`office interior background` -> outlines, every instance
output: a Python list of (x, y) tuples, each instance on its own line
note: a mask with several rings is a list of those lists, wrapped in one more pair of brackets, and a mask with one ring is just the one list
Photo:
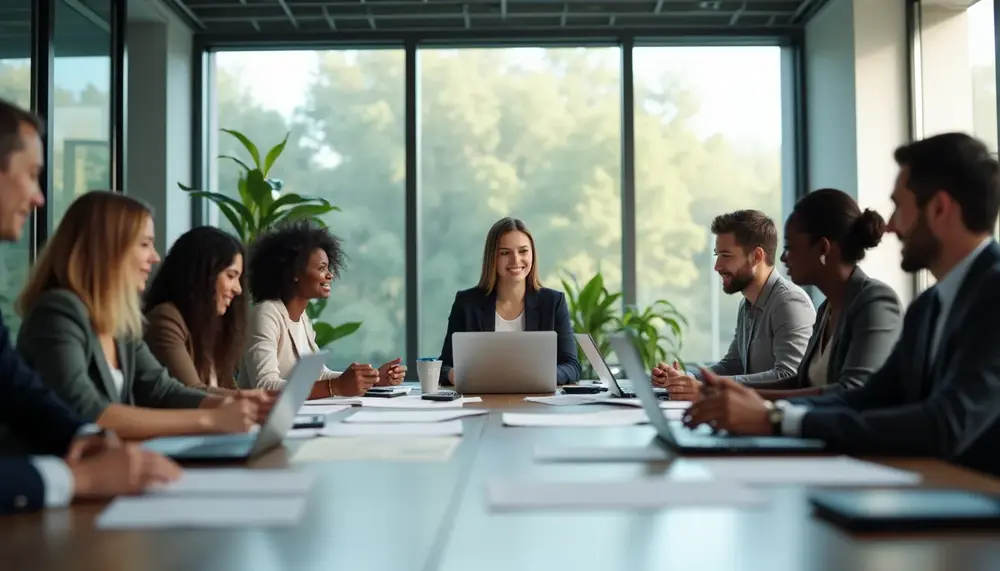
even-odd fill
[[(32, 261), (72, 200), (89, 190), (112, 189), (138, 197), (155, 208), (159, 251), (195, 224), (230, 225), (211, 202), (192, 199), (177, 183), (237, 196), (238, 165), (218, 155), (247, 156), (238, 141), (220, 129), (238, 130), (264, 150), (289, 137), (271, 175), (284, 181), (284, 191), (321, 196), (340, 208), (322, 218), (343, 241), (349, 263), (319, 319), (333, 325), (360, 321), (358, 331), (333, 343), (330, 366), (438, 355), (455, 291), (476, 285), (486, 229), (507, 214), (524, 219), (536, 237), (543, 283), (561, 290), (563, 280), (585, 282), (599, 273), (622, 308), (668, 300), (688, 321), (681, 338), (685, 361), (713, 361), (726, 352), (741, 298), (724, 295), (715, 272), (710, 222), (716, 214), (741, 208), (763, 209), (781, 225), (798, 196), (819, 187), (838, 187), (888, 217), (896, 168), (890, 153), (908, 140), (955, 129), (972, 133), (998, 149), (995, 23), (1000, 15), (993, 0), (580, 0), (245, 0), (6, 0), (0, 7), (0, 95), (46, 117), (48, 168), (43, 186), (47, 200), (20, 243), (3, 247), (0, 307), (9, 325), (18, 326), (12, 307)], [(863, 263), (864, 270), (894, 287), (905, 304), (928, 283), (928, 275), (906, 275), (899, 269), (899, 243), (889, 236)]]

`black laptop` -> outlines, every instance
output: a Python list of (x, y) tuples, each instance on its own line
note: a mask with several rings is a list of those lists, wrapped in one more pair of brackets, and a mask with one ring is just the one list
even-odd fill
[(633, 380), (633, 387), (660, 439), (673, 450), (691, 454), (797, 454), (823, 452), (826, 444), (820, 440), (773, 436), (739, 436), (714, 433), (709, 427), (703, 425), (694, 430), (688, 429), (682, 422), (669, 420), (661, 409), (650, 382), (641, 382), (637, 380), (649, 378), (635, 344), (628, 333), (623, 332), (610, 335), (609, 341), (628, 377)]

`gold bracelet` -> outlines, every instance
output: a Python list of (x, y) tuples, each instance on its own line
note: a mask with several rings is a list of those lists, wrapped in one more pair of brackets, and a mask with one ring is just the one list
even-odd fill
[(328, 390), (330, 398), (331, 397), (335, 397), (332, 385), (332, 379), (328, 379), (327, 382)]

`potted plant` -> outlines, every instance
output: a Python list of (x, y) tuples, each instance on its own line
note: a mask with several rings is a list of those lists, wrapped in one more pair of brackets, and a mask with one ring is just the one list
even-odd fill
[[(201, 190), (179, 183), (178, 186), (193, 198), (204, 198), (214, 203), (229, 221), (242, 241), (249, 246), (261, 233), (283, 222), (302, 219), (308, 219), (325, 226), (320, 216), (340, 209), (323, 198), (283, 191), (283, 184), (281, 180), (269, 177), (271, 169), (285, 148), (289, 135), (268, 151), (262, 160), (257, 146), (240, 132), (229, 129), (221, 130), (237, 139), (247, 151), (252, 164), (230, 155), (220, 155), (219, 160), (230, 160), (240, 167), (238, 186), (239, 200), (221, 193)], [(353, 334), (362, 326), (361, 322), (352, 322), (334, 326), (318, 320), (327, 300), (313, 300), (307, 308), (307, 316), (314, 322), (317, 346), (322, 347), (340, 338)]]

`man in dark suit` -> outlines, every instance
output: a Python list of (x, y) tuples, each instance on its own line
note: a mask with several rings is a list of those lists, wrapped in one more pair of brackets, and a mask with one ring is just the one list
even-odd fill
[[(9, 334), (0, 316), (0, 422), (38, 452), (40, 456), (0, 456), (0, 514), (64, 506), (74, 498), (110, 497), (118, 494), (139, 492), (151, 483), (172, 480), (179, 476), (179, 468), (169, 460), (131, 445), (122, 445), (113, 434), (104, 433), (97, 426), (84, 424), (41, 383), (36, 373), (25, 365), (11, 345)], [(40, 121), (31, 114), (0, 99), (0, 241), (18, 241), (28, 215), (44, 202), (38, 182), (44, 170)]]
[(894, 154), (900, 170), (892, 197), (895, 209), (888, 226), (902, 241), (902, 268), (909, 273), (928, 269), (938, 282), (915, 299), (906, 313), (901, 337), (882, 367), (876, 371), (865, 386), (839, 393), (770, 404), (750, 390), (722, 379), (712, 378), (713, 393), (690, 408), (686, 422), (690, 427), (704, 423), (736, 434), (779, 434), (823, 439), (832, 450), (852, 454), (932, 456), (1000, 475), (1000, 455), (995, 454), (1000, 438), (1000, 247), (992, 236), (1000, 207), (999, 165), (982, 143), (964, 134), (949, 132), (898, 148)]

